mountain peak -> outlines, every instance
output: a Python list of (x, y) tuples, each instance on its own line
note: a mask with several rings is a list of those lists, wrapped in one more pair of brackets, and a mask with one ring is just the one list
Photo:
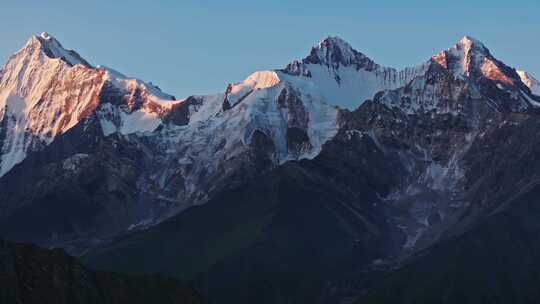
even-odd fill
[(40, 51), (44, 53), (47, 57), (54, 59), (60, 59), (68, 64), (72, 66), (79, 64), (83, 65), (87, 67), (93, 67), (76, 52), (72, 50), (68, 50), (64, 48), (60, 42), (53, 36), (46, 32), (42, 32), (41, 34), (37, 35), (33, 35), (29, 40), (23, 49), (29, 52)]
[(305, 64), (313, 64), (324, 65), (338, 70), (340, 66), (353, 66), (358, 69), (362, 68), (370, 70), (376, 67), (376, 64), (369, 58), (363, 54), (352, 48), (350, 44), (341, 38), (336, 36), (328, 36), (322, 40), (316, 45), (312, 47), (310, 53), (302, 62)]
[(452, 47), (439, 53), (432, 57), (433, 61), (457, 74), (465, 75), (469, 75), (472, 69), (478, 69), (484, 62), (484, 58), (491, 58), (491, 55), (489, 51), (482, 42), (470, 36), (464, 36)]
[(482, 42), (470, 36), (465, 36), (454, 46), (454, 50), (455, 49), (462, 52), (466, 55), (477, 53), (477, 54), (488, 55), (489, 51)]
[(333, 47), (338, 48), (342, 50), (353, 52), (354, 50), (350, 44), (343, 39), (337, 36), (328, 36), (320, 41), (314, 48), (322, 49), (327, 48)]
[(458, 42), (458, 44), (467, 45), (475, 45), (484, 46), (482, 42), (477, 39), (472, 37), (468, 35), (463, 36), (465, 37), (460, 38), (462, 39)]

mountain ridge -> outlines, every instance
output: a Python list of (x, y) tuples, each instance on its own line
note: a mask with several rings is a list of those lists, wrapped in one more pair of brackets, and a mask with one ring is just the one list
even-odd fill
[[(325, 143), (334, 136), (342, 123), (343, 110), (331, 104), (354, 103), (355, 107), (370, 99), (413, 113), (429, 111), (461, 111), (462, 103), (447, 104), (454, 94), (482, 95), (499, 111), (526, 111), (536, 106), (537, 98), (525, 91), (529, 90), (517, 73), (495, 59), (481, 42), (466, 36), (450, 49), (441, 52), (417, 67), (397, 70), (380, 66), (339, 37), (328, 37), (312, 48), (309, 55), (301, 61), (294, 61), (283, 70), (261, 71), (254, 73), (241, 82), (232, 84), (222, 93), (177, 100), (154, 86), (103, 67), (93, 67), (77, 55), (75, 65), (60, 54), (77, 54), (71, 51), (43, 51), (44, 46), (62, 47), (60, 43), (48, 33), (32, 36), (26, 46), (9, 60), (2, 75), (0, 107), (5, 126), (1, 130), (3, 141), (0, 174), (4, 175), (27, 155), (41, 150), (75, 125), (97, 120), (102, 131), (91, 135), (97, 139), (117, 133), (141, 138), (143, 146), (154, 145), (160, 149), (146, 147), (157, 156), (147, 156), (150, 173), (136, 182), (141, 185), (148, 184), (149, 191), (136, 186), (136, 196), (145, 197), (171, 205), (168, 215), (180, 211), (193, 204), (204, 203), (213, 191), (220, 191), (222, 185), (236, 184), (229, 180), (242, 165), (227, 161), (255, 151), (252, 141), (254, 135), (267, 146), (255, 156), (246, 170), (254, 174), (252, 167), (256, 163), (265, 164), (258, 169), (269, 170), (290, 160), (315, 157)], [(222, 159), (206, 151), (210, 143), (214, 150), (223, 152)], [(431, 84), (434, 80), (453, 84), (453, 89)], [(465, 69), (471, 55), (475, 58), (471, 71)], [(74, 90), (80, 92), (67, 99), (61, 95)], [(155, 218), (141, 218), (138, 222), (154, 222)], [(32, 79), (47, 79), (36, 86)], [(485, 61), (491, 69), (484, 75)], [(26, 105), (22, 108), (16, 107), (22, 99)], [(217, 134), (217, 138), (209, 143), (208, 138)], [(159, 171), (170, 166), (176, 170)], [(76, 162), (89, 161), (84, 156)], [(37, 68), (26, 69), (28, 63)], [(17, 75), (24, 75), (20, 84)]]
[[(247, 302), (259, 302), (262, 293), (267, 293), (267, 303), (313, 300), (329, 303), (357, 294), (379, 274), (408, 263), (418, 254), (454, 237), (460, 237), (508, 203), (514, 189), (502, 183), (520, 179), (520, 191), (536, 179), (536, 167), (526, 164), (534, 156), (540, 97), (534, 94), (534, 78), (497, 60), (479, 40), (466, 36), (448, 49), (435, 54), (417, 67), (400, 70), (381, 66), (339, 38), (329, 36), (313, 47), (305, 59), (292, 62), (283, 69), (258, 71), (212, 95), (191, 96), (178, 100), (153, 85), (104, 67), (89, 67), (50, 51), (52, 58), (39, 47), (18, 53), (8, 62), (0, 80), (0, 138), (2, 175), (0, 184), (0, 236), (4, 238), (66, 248), (71, 253), (85, 256), (90, 264), (104, 268), (135, 272), (162, 272), (195, 280), (210, 298), (232, 300), (238, 295)], [(253, 276), (253, 289), (245, 290), (244, 286)], [(48, 34), (38, 39), (56, 43)], [(282, 275), (291, 279), (292, 285), (281, 280)]]

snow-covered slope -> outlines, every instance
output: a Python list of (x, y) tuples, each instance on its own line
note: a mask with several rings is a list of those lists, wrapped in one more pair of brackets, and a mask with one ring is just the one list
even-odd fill
[(109, 135), (116, 132), (119, 132), (125, 135), (138, 132), (150, 132), (155, 130), (158, 126), (162, 124), (162, 119), (173, 107), (182, 101), (176, 101), (174, 97), (164, 93), (158, 88), (140, 80), (127, 77), (116, 71), (106, 67), (99, 67), (99, 70), (105, 71), (104, 80), (104, 86), (101, 92), (102, 100), (102, 104), (98, 110), (98, 114), (104, 135)]
[(395, 69), (378, 65), (365, 55), (352, 48), (348, 43), (337, 37), (328, 37), (312, 48), (309, 56), (300, 61), (292, 61), (282, 72), (282, 78), (292, 83), (306, 93), (319, 96), (327, 103), (350, 109), (355, 109), (367, 99), (371, 99), (376, 93), (382, 90), (395, 89), (406, 84), (416, 76), (424, 74), (427, 68), (427, 63), (399, 71)]
[[(251, 75), (242, 82), (229, 85), (224, 94), (188, 97), (177, 106), (188, 106), (186, 124), (169, 124), (157, 132), (144, 135), (145, 139), (153, 143), (156, 165), (146, 184), (153, 184), (159, 189), (161, 198), (176, 205), (176, 209), (183, 209), (190, 203), (204, 203), (207, 199), (209, 194), (227, 185), (233, 185), (238, 182), (237, 172), (242, 167), (245, 175), (241, 180), (255, 174), (254, 167), (265, 170), (279, 165), (288, 160), (315, 157), (320, 151), (323, 144), (334, 136), (338, 128), (338, 108), (324, 103), (319, 97), (305, 94), (279, 78), (279, 73), (272, 71), (260, 71)], [(170, 188), (180, 175), (183, 181), (180, 187)]]

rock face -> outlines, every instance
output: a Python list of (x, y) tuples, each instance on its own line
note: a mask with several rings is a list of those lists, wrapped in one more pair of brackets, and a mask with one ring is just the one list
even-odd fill
[(61, 249), (48, 250), (29, 245), (24, 245), (0, 241), (0, 278), (1, 276), (0, 300), (4, 303), (109, 303), (169, 303), (188, 304), (203, 303), (195, 291), (175, 280), (166, 278), (156, 275), (147, 275), (131, 276), (118, 274), (110, 272), (96, 272), (89, 270), (73, 257), (69, 256)]
[(510, 209), (517, 193), (525, 192), (536, 183), (537, 170), (535, 163), (540, 100), (535, 79), (498, 61), (482, 43), (468, 36), (416, 67), (400, 71), (380, 66), (339, 38), (329, 37), (313, 47), (306, 59), (291, 62), (285, 69), (255, 72), (240, 83), (230, 84), (222, 93), (176, 100), (153, 86), (103, 67), (94, 68), (74, 52), (64, 50), (55, 39), (46, 34), (34, 38), (2, 69), (0, 92), (0, 139), (3, 174), (0, 180), (0, 235), (8, 238), (61, 246), (76, 254), (84, 254), (90, 266), (134, 272), (162, 272), (195, 281), (208, 297), (217, 302), (276, 303), (305, 302), (334, 303), (355, 297), (382, 273), (416, 260), (418, 254), (466, 235), (500, 211)]

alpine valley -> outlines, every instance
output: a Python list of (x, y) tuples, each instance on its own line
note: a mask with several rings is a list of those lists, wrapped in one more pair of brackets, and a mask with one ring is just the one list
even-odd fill
[[(381, 66), (338, 37), (329, 37), (312, 47), (308, 55), (277, 70), (259, 71), (215, 94), (177, 99), (156, 86), (102, 66), (95, 66), (45, 32), (32, 38), (0, 69), (0, 238), (50, 248), (59, 246), (85, 263), (83, 267), (66, 255), (59, 256), (78, 268), (138, 274), (155, 273), (190, 282), (208, 303), (537, 303), (540, 296), (540, 152), (540, 82), (530, 74), (505, 65), (481, 42), (468, 36), (416, 66), (399, 70)], [(43, 249), (13, 245), (15, 249), (48, 255)], [(161, 277), (153, 286), (166, 283)]]

